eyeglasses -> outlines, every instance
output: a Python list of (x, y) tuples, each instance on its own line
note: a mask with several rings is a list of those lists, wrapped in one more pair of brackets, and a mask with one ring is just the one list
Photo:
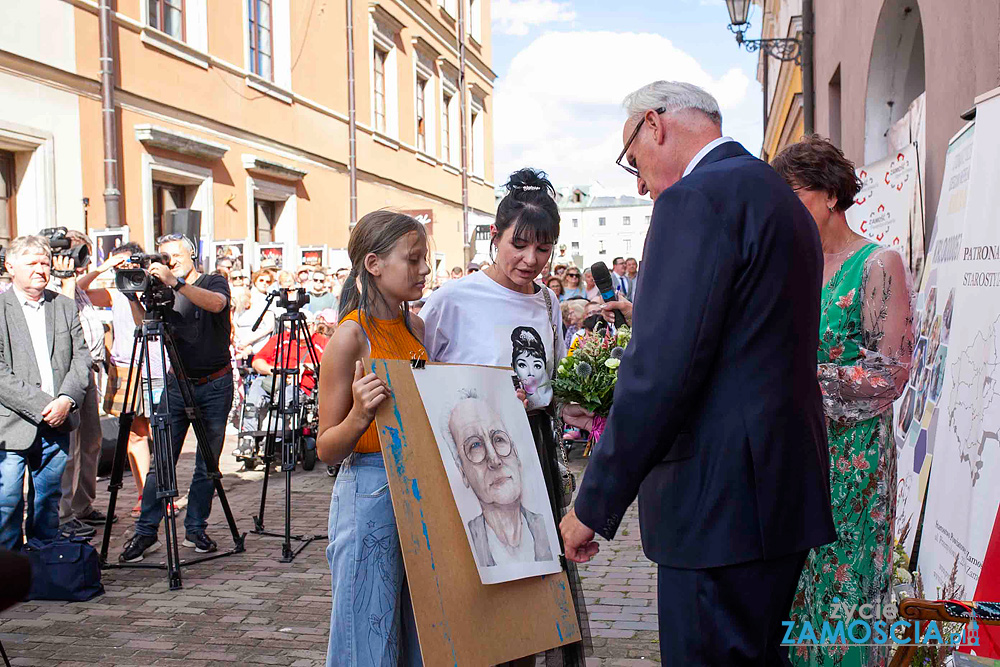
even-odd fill
[[(468, 439), (463, 445), (465, 456), (471, 463), (476, 464), (482, 463), (486, 459), (487, 453), (487, 447), (482, 438), (475, 436)], [(510, 438), (504, 431), (494, 431), (491, 435), (491, 445), (496, 455), (500, 457), (505, 458), (511, 455), (513, 448)]]
[(579, 273), (565, 273), (566, 277), (573, 277), (577, 278), (581, 277), (581, 274)]
[[(645, 116), (643, 120), (638, 123), (617, 159), (616, 164), (620, 166), (633, 176), (639, 178), (639, 170), (627, 164), (623, 164), (622, 161), (626, 154), (631, 144), (634, 140), (645, 123)], [(658, 115), (662, 114), (666, 111), (666, 107), (659, 107), (653, 111)]]

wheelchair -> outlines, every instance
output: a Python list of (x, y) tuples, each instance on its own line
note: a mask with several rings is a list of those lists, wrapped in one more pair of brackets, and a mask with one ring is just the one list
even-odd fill
[[(263, 376), (250, 372), (245, 381), (245, 397), (241, 413), (241, 424), (237, 449), (233, 452), (236, 459), (243, 464), (243, 471), (251, 471), (263, 464), (268, 431), (268, 420), (275, 407), (270, 400), (272, 376)], [(318, 432), (318, 402), (315, 390), (310, 391), (297, 387), (299, 400), (298, 429), (290, 435), (296, 439), (296, 460), (306, 472), (314, 469), (318, 458), (316, 448), (316, 436)], [(280, 450), (276, 450), (272, 462), (280, 465), (281, 459)], [(282, 446), (282, 434), (276, 436), (276, 447)], [(278, 428), (277, 414), (272, 421), (272, 428)]]

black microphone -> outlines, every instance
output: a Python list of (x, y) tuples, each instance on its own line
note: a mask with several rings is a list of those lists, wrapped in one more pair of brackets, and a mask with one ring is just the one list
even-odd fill
[[(603, 260), (592, 264), (591, 270), (594, 281), (601, 294), (602, 299), (605, 303), (617, 301), (618, 297), (614, 290), (610, 272)], [(619, 328), (628, 325), (624, 316), (619, 310), (613, 310), (615, 328)]]

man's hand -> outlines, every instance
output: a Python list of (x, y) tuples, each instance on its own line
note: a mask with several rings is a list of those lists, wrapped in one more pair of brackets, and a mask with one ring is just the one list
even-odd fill
[(46, 424), (54, 428), (57, 428), (62, 425), (68, 416), (72, 408), (72, 402), (65, 396), (59, 396), (52, 401), (42, 410), (41, 415)]
[(52, 269), (55, 271), (62, 271), (71, 273), (75, 275), (75, 266), (74, 261), (71, 257), (55, 254), (53, 254), (52, 261)]
[(177, 283), (177, 278), (166, 265), (158, 262), (153, 262), (149, 268), (149, 273), (153, 275), (168, 287), (173, 288)]
[[(602, 313), (606, 315), (611, 315), (616, 310), (621, 312), (625, 318), (627, 325), (631, 327), (632, 323), (633, 304), (625, 299), (621, 299), (614, 301), (605, 303), (602, 307)], [(613, 318), (611, 320), (613, 323)]]
[(563, 407), (561, 415), (564, 422), (569, 425), (584, 430), (589, 431), (593, 431), (594, 414), (578, 404), (568, 404)]
[(592, 559), (599, 551), (599, 544), (594, 541), (595, 532), (582, 523), (575, 515), (575, 510), (571, 509), (561, 521), (559, 526), (563, 539), (566, 558), (577, 563), (585, 563)]
[(56, 255), (54, 254), (52, 258), (52, 269), (61, 273), (67, 277), (56, 276), (60, 278), (60, 292), (68, 298), (75, 299), (76, 277), (74, 261), (71, 257)]
[(117, 267), (123, 263), (127, 262), (130, 258), (129, 254), (125, 252), (120, 252), (113, 255), (108, 258), (101, 264), (97, 268), (98, 273), (102, 273)]

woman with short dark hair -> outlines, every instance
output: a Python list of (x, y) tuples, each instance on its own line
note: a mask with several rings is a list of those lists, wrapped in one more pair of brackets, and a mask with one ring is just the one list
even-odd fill
[[(907, 383), (914, 340), (908, 274), (898, 251), (872, 243), (850, 229), (845, 214), (861, 187), (853, 165), (832, 143), (814, 134), (787, 148), (772, 163), (793, 189), (816, 221), (824, 253), (824, 285), (822, 289), (818, 370), (827, 421), (830, 458), (831, 496), (838, 541), (809, 551), (790, 615), (799, 630), (807, 620), (816, 628), (822, 627), (824, 614), (838, 601), (851, 607), (889, 602), (892, 575), (896, 477), (896, 455), (891, 422), (893, 401), (901, 395)], [(888, 660), (888, 646), (846, 646), (835, 649), (798, 647), (790, 654), (795, 665), (884, 665)]]
[[(449, 363), (515, 367), (518, 383), (525, 393), (528, 416), (556, 522), (562, 517), (562, 483), (558, 468), (558, 447), (552, 421), (553, 390), (551, 385), (557, 366), (566, 353), (558, 296), (544, 283), (536, 281), (550, 262), (554, 243), (559, 238), (560, 218), (554, 188), (543, 173), (524, 168), (511, 175), (491, 229), (491, 265), (458, 281), (450, 281), (427, 297), (419, 316), (425, 321), (425, 343), (430, 360)], [(579, 642), (547, 652), (545, 664), (572, 667), (585, 665), (584, 645)], [(569, 564), (567, 570), (578, 613), (586, 619), (582, 590), (574, 564)], [(535, 665), (534, 658), (530, 657), (514, 663)]]

